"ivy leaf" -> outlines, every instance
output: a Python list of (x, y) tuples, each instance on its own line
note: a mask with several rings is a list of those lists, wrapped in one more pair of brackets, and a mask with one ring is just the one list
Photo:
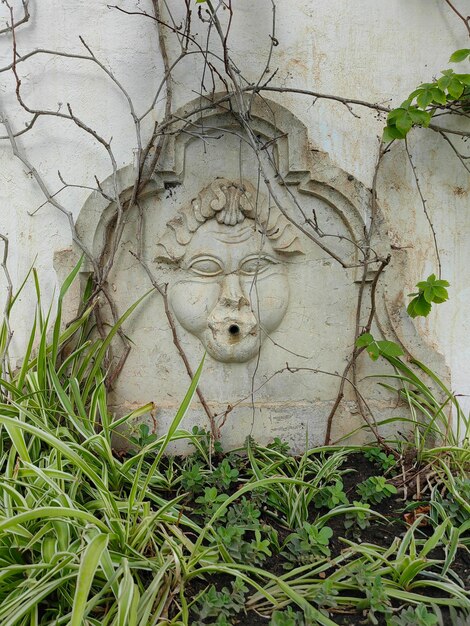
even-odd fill
[(452, 78), (450, 75), (444, 75), (437, 80), (437, 83), (440, 89), (444, 91), (446, 90), (451, 82)]
[(395, 122), (395, 126), (398, 130), (404, 134), (408, 133), (412, 126), (413, 122), (412, 118), (407, 110), (401, 110), (400, 115), (396, 118)]
[(433, 298), (434, 292), (433, 286), (429, 285), (424, 289), (423, 294), (423, 295), (425, 299), (428, 303), (432, 303), (433, 302)]
[(450, 83), (448, 87), (448, 92), (455, 100), (459, 99), (462, 94), (464, 89), (464, 86), (455, 76)]
[(423, 88), (425, 89), (416, 90), (420, 93), (417, 93), (417, 103), (420, 108), (425, 109), (433, 100), (433, 89), (429, 88)]
[(432, 96), (432, 100), (436, 103), (443, 105), (447, 105), (447, 99), (445, 93), (440, 89), (436, 86), (431, 90)]
[(435, 287), (433, 291), (433, 302), (437, 304), (439, 304), (445, 302), (449, 298), (447, 290), (443, 288), (439, 287)]
[(423, 316), (425, 317), (430, 313), (431, 309), (431, 303), (427, 302), (422, 294), (413, 299), (409, 304), (407, 308), (407, 311), (411, 318), (415, 318), (419, 316)]
[(390, 357), (398, 357), (404, 354), (400, 346), (392, 341), (382, 340), (376, 341), (370, 333), (365, 333), (356, 339), (356, 347), (365, 347), (371, 359), (375, 361), (381, 356)]
[(435, 274), (431, 274), (425, 281), (419, 281), (416, 285), (420, 291), (409, 295), (414, 297), (406, 309), (411, 317), (423, 316), (427, 316), (431, 309), (432, 303), (439, 304), (444, 302), (449, 298), (447, 289), (450, 285), (448, 281), (436, 278)]
[(373, 361), (375, 361), (379, 358), (380, 354), (380, 350), (376, 342), (372, 342), (367, 348), (367, 351), (370, 357)]
[(450, 57), (449, 61), (455, 63), (461, 62), (470, 56), (470, 49), (460, 49), (456, 51), (450, 56)]
[(365, 347), (374, 342), (374, 340), (373, 336), (369, 333), (365, 333), (358, 337), (356, 341), (356, 346), (359, 347)]
[(466, 73), (468, 74), (455, 74), (459, 81), (465, 85), (470, 85), (470, 74)]
[(393, 125), (395, 125), (397, 120), (401, 115), (407, 111), (407, 107), (406, 107), (402, 105), (401, 107), (394, 109), (390, 111), (387, 117), (387, 121)]
[(383, 132), (382, 140), (385, 144), (396, 139), (404, 139), (405, 135), (399, 130), (394, 126), (386, 126)]
[(420, 110), (415, 107), (409, 108), (409, 114), (414, 124), (417, 124), (425, 127), (429, 126), (431, 119), (431, 115), (429, 112)]
[(401, 347), (397, 343), (390, 341), (383, 340), (376, 342), (379, 348), (381, 354), (385, 356), (394, 357), (402, 356), (404, 353)]
[(423, 281), (418, 282), (416, 286), (422, 291), (422, 290), (426, 289), (427, 286), (430, 285), (434, 284), (436, 280), (436, 277), (434, 273), (430, 275), (429, 275), (427, 279)]

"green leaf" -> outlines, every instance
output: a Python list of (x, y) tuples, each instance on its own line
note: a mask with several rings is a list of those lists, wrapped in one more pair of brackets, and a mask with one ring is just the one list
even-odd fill
[(393, 124), (391, 125), (395, 125), (397, 120), (398, 119), (404, 114), (402, 113), (406, 113), (408, 107), (401, 106), (401, 107), (394, 109), (390, 111), (387, 117), (387, 122)]
[(448, 92), (456, 101), (460, 98), (462, 94), (464, 89), (464, 86), (455, 76), (450, 83), (448, 87)]
[(5, 425), (5, 427), (14, 447), (16, 450), (19, 457), (22, 461), (31, 462), (31, 460), (26, 444), (24, 437), (23, 431), (15, 425)]
[(465, 85), (470, 85), (470, 74), (466, 73), (464, 74), (455, 74), (459, 81)]
[(79, 567), (71, 618), (68, 626), (80, 626), (84, 623), (85, 612), (88, 596), (101, 556), (107, 545), (110, 536), (106, 534), (99, 534), (92, 539), (85, 551)]
[(3, 518), (0, 522), (0, 531), (20, 526), (25, 522), (38, 519), (42, 520), (48, 518), (55, 518), (60, 519), (65, 517), (84, 521), (94, 526), (100, 527), (104, 532), (108, 531), (107, 526), (99, 519), (88, 512), (78, 509), (59, 507), (41, 507), (18, 514), (11, 518)]
[(413, 122), (412, 118), (407, 110), (402, 110), (400, 114), (395, 121), (395, 125), (398, 130), (404, 134), (405, 134), (411, 129)]
[(442, 105), (446, 105), (447, 104), (447, 100), (446, 95), (443, 91), (436, 86), (432, 90), (431, 88), (432, 99), (434, 102)]
[(394, 126), (386, 126), (383, 132), (382, 140), (385, 144), (386, 143), (390, 142), (396, 139), (404, 139), (405, 135), (399, 130)]
[(438, 286), (435, 285), (433, 288), (433, 301), (437, 303), (439, 303), (443, 302), (447, 300), (449, 296), (446, 288)]
[(404, 353), (401, 347), (397, 343), (390, 341), (386, 340), (376, 341), (381, 353), (386, 356), (396, 357), (404, 355)]
[(90, 371), (84, 388), (83, 397), (84, 401), (87, 399), (97, 376), (101, 369), (104, 356), (110, 345), (112, 340), (122, 325), (138, 306), (148, 295), (155, 290), (151, 289), (142, 296), (132, 305), (126, 311), (113, 326), (105, 339), (102, 343), (96, 356), (94, 364)]
[(470, 49), (460, 49), (456, 51), (450, 56), (450, 57), (449, 61), (455, 63), (461, 62), (470, 56)]
[(375, 361), (379, 358), (380, 354), (380, 350), (378, 345), (376, 342), (372, 342), (367, 348), (368, 353), (370, 357), (373, 361)]
[(94, 276), (90, 275), (87, 280), (85, 288), (83, 293), (82, 302), (86, 304), (91, 296), (93, 291), (93, 277)]
[(371, 343), (375, 341), (374, 340), (373, 336), (369, 333), (365, 333), (356, 339), (356, 347), (363, 347), (367, 346)]
[(407, 311), (410, 317), (414, 318), (418, 316), (422, 316), (426, 317), (430, 313), (431, 309), (431, 304), (425, 300), (424, 295), (417, 296), (408, 304)]
[(417, 124), (425, 127), (429, 126), (431, 119), (431, 115), (429, 112), (420, 110), (414, 107), (409, 109), (409, 114), (414, 124)]
[(428, 303), (432, 303), (433, 299), (433, 287), (430, 285), (426, 287), (423, 292), (423, 295), (425, 299)]
[(425, 88), (426, 89), (421, 89), (417, 95), (417, 103), (420, 108), (425, 109), (426, 109), (433, 100), (433, 94), (431, 89)]
[(443, 76), (437, 80), (437, 83), (440, 89), (444, 91), (448, 88), (449, 84), (451, 83), (452, 77), (448, 75)]

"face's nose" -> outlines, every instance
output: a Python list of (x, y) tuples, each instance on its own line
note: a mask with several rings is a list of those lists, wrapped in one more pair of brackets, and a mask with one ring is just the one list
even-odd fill
[(257, 333), (257, 320), (251, 307), (250, 302), (245, 293), (239, 277), (235, 274), (231, 274), (224, 277), (221, 285), (221, 289), (219, 297), (215, 307), (211, 312), (208, 319), (208, 325), (212, 332), (214, 338), (221, 342), (236, 343), (250, 335), (255, 336)]
[(223, 281), (220, 295), (217, 306), (232, 308), (236, 310), (240, 310), (244, 307), (250, 306), (250, 303), (243, 290), (239, 276), (234, 274), (230, 274), (225, 276)]

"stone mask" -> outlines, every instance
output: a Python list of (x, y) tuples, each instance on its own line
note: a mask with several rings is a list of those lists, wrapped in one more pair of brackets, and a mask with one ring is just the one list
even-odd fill
[(218, 179), (204, 190), (168, 224), (168, 230), (159, 242), (157, 261), (169, 263), (176, 269), (175, 279), (171, 282), (168, 293), (169, 303), (176, 318), (183, 328), (197, 337), (211, 356), (221, 362), (247, 362), (257, 355), (263, 339), (279, 326), (287, 310), (289, 299), (289, 289), (286, 260), (288, 256), (302, 253), (297, 235), (293, 228), (279, 212), (268, 209), (250, 185), (238, 185), (224, 179)]

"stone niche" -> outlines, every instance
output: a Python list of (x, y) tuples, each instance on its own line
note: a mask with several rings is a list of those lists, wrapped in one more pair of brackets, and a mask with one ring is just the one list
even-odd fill
[[(264, 444), (278, 436), (290, 442), (294, 450), (323, 443), (327, 417), (337, 395), (341, 374), (353, 347), (358, 293), (362, 279), (359, 248), (371, 211), (371, 193), (355, 179), (332, 164), (328, 156), (311, 148), (304, 125), (284, 107), (265, 99), (252, 99), (251, 127), (266, 142), (279, 173), (274, 192), (283, 201), (281, 213), (259, 174), (258, 161), (230, 110), (231, 102), (191, 115), (202, 106), (198, 99), (180, 110), (180, 117), (193, 123), (182, 122), (179, 130), (168, 137), (152, 182), (142, 196), (139, 207), (144, 225), (142, 232), (145, 261), (159, 284), (168, 284), (168, 303), (180, 343), (194, 372), (206, 352), (200, 388), (221, 429), (221, 439), (226, 448), (241, 446), (248, 434)], [(156, 290), (143, 301), (123, 329), (132, 342), (132, 349), (110, 398), (112, 410), (120, 415), (152, 400), (156, 406), (156, 429), (160, 435), (168, 428), (190, 383), (186, 368), (175, 346), (161, 296)], [(401, 290), (407, 264), (406, 251), (392, 251), (378, 206), (372, 244), (376, 254), (393, 257), (380, 281), (373, 335), (399, 341), (407, 350), (442, 373), (443, 362), (416, 334), (413, 325), (406, 315)], [(109, 283), (121, 314), (151, 287), (148, 275), (135, 256), (139, 218), (137, 208), (126, 216), (126, 222)], [(77, 231), (87, 247), (97, 255), (103, 244), (105, 230), (116, 210), (95, 192), (85, 202), (77, 222)], [(358, 372), (362, 391), (378, 421), (396, 413), (396, 399), (366, 376), (387, 371), (384, 363), (372, 364), (365, 354)], [(358, 428), (363, 424), (349, 384), (333, 423), (333, 441)], [(323, 235), (317, 239), (352, 267), (346, 269), (305, 234), (306, 220), (315, 218)], [(195, 425), (210, 427), (207, 416), (196, 395), (182, 427), (189, 430)], [(57, 257), (58, 274), (64, 274), (79, 256), (77, 250)], [(133, 166), (118, 171), (118, 183), (123, 193), (133, 184)], [(371, 264), (365, 283), (366, 295), (377, 268)], [(92, 268), (84, 263), (82, 285)], [(365, 323), (369, 310), (365, 306), (360, 322)], [(102, 183), (105, 190), (114, 184), (111, 179)]]

